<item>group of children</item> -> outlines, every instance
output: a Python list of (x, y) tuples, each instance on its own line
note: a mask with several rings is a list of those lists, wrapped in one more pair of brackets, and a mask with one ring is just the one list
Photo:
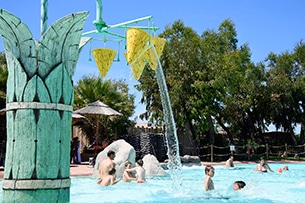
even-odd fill
[[(98, 184), (102, 186), (106, 186), (113, 185), (119, 182), (120, 178), (116, 179), (116, 177), (115, 172), (116, 174), (115, 164), (113, 161), (115, 157), (115, 152), (111, 150), (107, 153), (108, 158), (107, 159), (102, 161), (100, 164), (99, 168), (100, 178), (97, 183)], [(130, 162), (126, 162), (125, 165), (125, 170), (123, 174), (123, 181), (126, 182), (137, 181), (137, 183), (142, 183), (146, 182), (145, 177), (145, 170), (143, 167), (143, 161), (144, 160), (140, 159), (136, 162), (136, 167), (132, 168), (131, 169), (132, 164)], [(214, 167), (211, 165), (206, 165), (205, 170), (206, 177), (205, 178), (204, 183), (205, 189), (206, 191), (210, 190), (214, 190), (214, 184), (212, 178), (214, 175)], [(245, 187), (246, 183), (242, 181), (236, 181), (234, 184), (233, 189), (234, 191), (239, 190)], [(233, 166), (233, 157), (230, 157), (228, 166), (232, 167)]]
[[(130, 162), (126, 162), (125, 165), (125, 170), (123, 174), (123, 181), (126, 182), (137, 181), (137, 183), (144, 183), (145, 181), (145, 170), (143, 167), (143, 161), (144, 160), (140, 159), (136, 162), (136, 167), (132, 168), (131, 169), (131, 164)], [(113, 167), (109, 170), (108, 175), (106, 175), (99, 179), (97, 183), (101, 186), (106, 186), (113, 185), (117, 183), (121, 180), (120, 178), (116, 179), (116, 174), (115, 176), (116, 171), (115, 167)]]
[[(214, 190), (214, 184), (212, 180), (212, 178), (214, 175), (214, 167), (211, 165), (206, 165), (205, 170), (205, 172), (206, 176), (204, 181), (205, 189), (206, 191), (210, 190)], [(266, 171), (274, 172), (266, 162), (262, 156), (260, 159), (260, 161), (253, 170), (255, 171), (262, 172), (268, 172)], [(247, 184), (243, 181), (235, 181), (234, 184), (233, 189), (234, 191), (239, 190), (245, 187), (246, 185)], [(233, 160), (234, 160), (233, 156), (230, 156), (228, 160), (226, 161), (225, 166), (229, 168), (234, 167)], [(277, 172), (282, 173), (283, 170), (289, 170), (287, 165), (286, 164), (283, 168), (279, 168)]]
[[(212, 178), (214, 175), (214, 167), (211, 165), (206, 165), (205, 170), (205, 172), (206, 176), (204, 181), (205, 189), (206, 191), (210, 190), (214, 190), (214, 184), (212, 180)], [(243, 181), (235, 181), (233, 187), (233, 189), (234, 191), (239, 190), (245, 187), (246, 185), (247, 184)], [(226, 160), (225, 166), (229, 168), (234, 167), (233, 161), (234, 159), (233, 155), (232, 157), (231, 155), (227, 161)]]
[[(206, 177), (205, 178), (204, 183), (205, 189), (206, 191), (210, 190), (214, 190), (214, 184), (212, 178), (214, 175), (214, 167), (211, 165), (206, 165), (205, 170)], [(243, 181), (235, 181), (233, 187), (233, 189), (234, 191), (239, 190), (245, 187), (246, 185), (247, 184)]]
[(129, 162), (125, 163), (125, 170), (123, 176), (123, 181), (126, 182), (130, 182), (134, 180), (138, 182), (136, 183), (144, 183), (146, 181), (145, 178), (145, 169), (143, 167), (143, 161), (144, 160), (140, 159), (136, 162), (136, 167), (132, 168), (131, 167), (131, 163)]

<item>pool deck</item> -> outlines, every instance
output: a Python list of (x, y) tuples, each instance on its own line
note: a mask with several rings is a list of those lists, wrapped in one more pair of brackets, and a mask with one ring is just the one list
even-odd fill
[[(93, 172), (93, 167), (89, 167), (88, 162), (84, 162), (81, 164), (71, 164), (70, 167), (70, 176), (91, 176)], [(3, 166), (0, 166), (0, 179), (2, 179), (4, 174), (4, 170)]]
[[(84, 162), (81, 164), (71, 164), (70, 167), (70, 176), (91, 176), (93, 172), (93, 167), (89, 167), (88, 162)], [(293, 161), (289, 160), (275, 161), (269, 161), (269, 160), (266, 162), (270, 163), (289, 164), (305, 164), (305, 161)], [(225, 165), (225, 161), (221, 162), (202, 162), (200, 163), (204, 166), (208, 164), (215, 165)], [(234, 161), (234, 164), (255, 164), (258, 162), (254, 161)], [(0, 177), (2, 180), (4, 173), (4, 169), (1, 165), (0, 167)]]

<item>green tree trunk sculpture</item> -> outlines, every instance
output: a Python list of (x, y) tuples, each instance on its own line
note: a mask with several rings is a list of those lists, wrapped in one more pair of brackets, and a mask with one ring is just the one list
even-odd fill
[(72, 76), (74, 74), (81, 47), (80, 43), (84, 24), (89, 12), (74, 13), (57, 20), (41, 37), (41, 41), (36, 42), (27, 26), (19, 18), (4, 10), (0, 9), (0, 32), (4, 46), (9, 74), (7, 84), (7, 99), (6, 103), (7, 117), (7, 144), (6, 163), (2, 188), (3, 190), (2, 202), (40, 202), (69, 202), (70, 196), (70, 140), (72, 116), (74, 97)]

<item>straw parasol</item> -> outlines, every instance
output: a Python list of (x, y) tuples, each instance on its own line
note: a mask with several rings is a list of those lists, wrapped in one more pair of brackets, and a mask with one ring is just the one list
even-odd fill
[(99, 134), (99, 123), (98, 119), (100, 115), (111, 116), (120, 116), (124, 115), (115, 110), (110, 107), (99, 100), (96, 101), (92, 103), (90, 103), (86, 106), (78, 110), (74, 111), (74, 113), (76, 113), (84, 115), (89, 115), (96, 116), (96, 135), (95, 133), (96, 145), (98, 140)]
[(6, 108), (4, 108), (0, 110), (0, 115), (5, 115), (6, 113)]

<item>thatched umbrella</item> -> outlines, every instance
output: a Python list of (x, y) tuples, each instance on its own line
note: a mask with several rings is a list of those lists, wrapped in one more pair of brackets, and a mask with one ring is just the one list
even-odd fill
[(99, 119), (98, 119), (100, 115), (111, 116), (120, 116), (124, 115), (115, 110), (110, 107), (99, 100), (98, 100), (94, 102), (87, 105), (87, 106), (73, 112), (76, 113), (84, 115), (91, 115), (96, 116), (96, 135), (95, 133), (96, 144), (98, 144), (99, 130)]
[[(74, 124), (79, 121), (82, 121), (88, 119), (86, 117), (80, 114), (76, 113), (73, 112), (72, 115), (72, 124)], [(0, 113), (1, 115), (1, 111)]]
[(0, 115), (5, 115), (6, 113), (6, 108), (4, 108), (0, 110)]

